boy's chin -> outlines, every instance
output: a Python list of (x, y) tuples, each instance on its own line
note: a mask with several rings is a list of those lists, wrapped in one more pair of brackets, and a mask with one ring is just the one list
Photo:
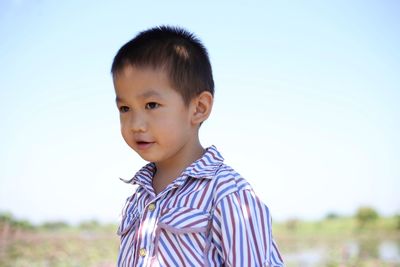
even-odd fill
[(141, 153), (137, 151), (135, 152), (145, 161), (150, 162), (154, 162), (154, 163), (158, 161), (158, 158), (151, 155), (146, 155), (145, 153)]

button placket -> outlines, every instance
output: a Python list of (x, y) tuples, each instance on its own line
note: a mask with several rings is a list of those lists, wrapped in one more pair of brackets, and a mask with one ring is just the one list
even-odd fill
[(156, 206), (154, 203), (152, 203), (148, 205), (148, 210), (151, 212), (155, 210)]
[(157, 218), (158, 206), (159, 203), (156, 204), (155, 202), (159, 202), (158, 198), (154, 199), (152, 199), (150, 203), (144, 209), (143, 217), (144, 219), (143, 223), (146, 225), (145, 229), (144, 234), (142, 237), (142, 241), (139, 247), (138, 256), (139, 256), (144, 260), (149, 256), (151, 256), (153, 248), (153, 243), (152, 245), (151, 240), (153, 240), (153, 236), (152, 235), (153, 231), (156, 227)]
[(139, 251), (139, 255), (142, 257), (145, 257), (147, 254), (147, 250), (145, 248), (141, 248)]
[(157, 245), (153, 243), (155, 238), (153, 230), (157, 228), (157, 224), (158, 218), (163, 201), (168, 194), (172, 189), (175, 189), (180, 186), (175, 184), (169, 188), (152, 199), (145, 209), (144, 215), (145, 221), (147, 225), (145, 233), (141, 243), (141, 247), (138, 252), (139, 256), (143, 259), (154, 254), (154, 245), (157, 246)]

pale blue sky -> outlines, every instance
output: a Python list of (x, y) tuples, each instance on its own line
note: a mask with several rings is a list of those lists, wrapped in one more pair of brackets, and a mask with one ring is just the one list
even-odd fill
[(400, 52), (400, 4), (396, 1), (238, 1), (200, 1), (192, 5), (185, 1), (92, 1), (8, 0), (0, 2), (0, 166), (0, 210), (10, 211), (18, 217), (40, 222), (47, 220), (64, 220), (72, 222), (89, 219), (116, 222), (125, 200), (134, 190), (121, 182), (118, 177), (130, 178), (145, 163), (124, 143), (119, 131), (119, 121), (109, 69), (116, 50), (140, 31), (161, 24), (180, 25), (194, 32), (208, 48), (213, 67), (216, 86), (216, 98), (212, 116), (201, 128), (201, 139), (204, 146), (216, 145), (227, 161), (248, 180), (271, 210), (275, 220), (297, 217), (311, 219), (321, 218), (329, 212), (351, 214), (361, 205), (371, 205), (387, 216), (400, 211), (400, 140)]

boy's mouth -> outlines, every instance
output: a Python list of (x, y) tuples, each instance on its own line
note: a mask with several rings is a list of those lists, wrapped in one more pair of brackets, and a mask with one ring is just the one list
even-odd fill
[(153, 143), (154, 145), (154, 142), (138, 141), (136, 143), (139, 150), (143, 150), (149, 148)]

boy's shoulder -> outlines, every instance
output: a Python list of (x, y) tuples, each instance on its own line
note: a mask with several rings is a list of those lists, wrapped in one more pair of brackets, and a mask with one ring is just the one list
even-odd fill
[(247, 189), (251, 189), (249, 183), (235, 170), (229, 165), (225, 163), (222, 155), (216, 147), (213, 145), (208, 147), (202, 157), (194, 162), (184, 171), (183, 176), (204, 179), (209, 180), (213, 183), (217, 190), (238, 191)]
[(240, 174), (229, 165), (222, 163), (216, 171), (212, 181), (215, 187), (215, 193), (214, 191), (216, 201), (223, 198), (228, 195), (245, 190), (253, 190), (251, 186), (247, 180)]
[(201, 180), (209, 180), (206, 182), (211, 185), (207, 187), (207, 191), (211, 189), (214, 200), (216, 202), (230, 194), (246, 190), (253, 190), (251, 186), (245, 178), (229, 165), (225, 163), (222, 155), (215, 146), (211, 146), (206, 149), (206, 151), (202, 157), (191, 165), (186, 171), (186, 176), (197, 178)]

